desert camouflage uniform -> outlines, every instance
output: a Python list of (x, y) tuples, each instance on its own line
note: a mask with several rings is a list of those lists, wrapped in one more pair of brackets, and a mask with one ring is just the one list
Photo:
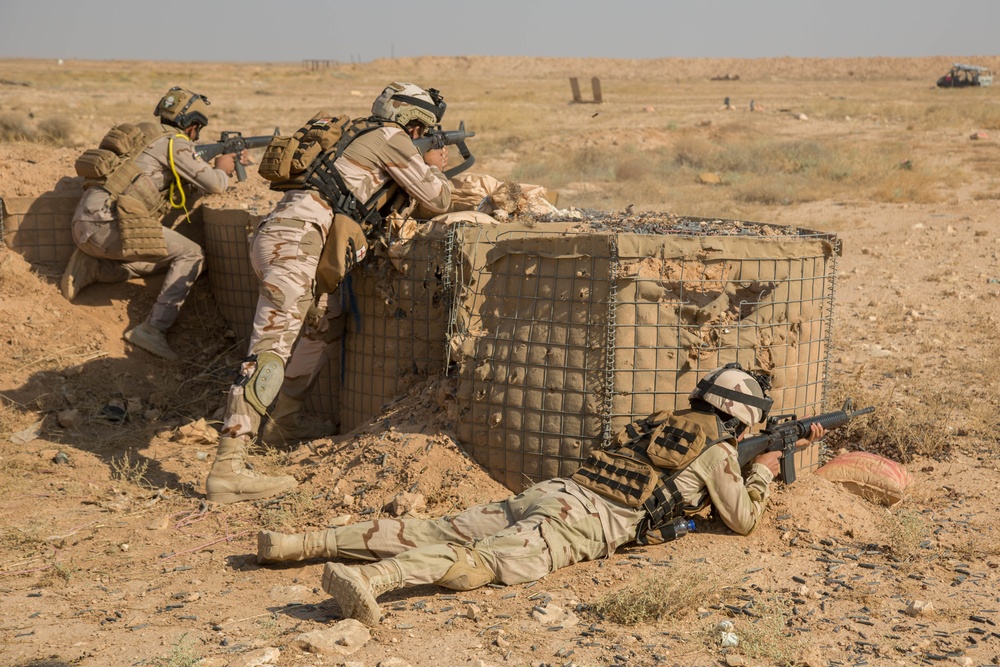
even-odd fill
[[(612, 555), (617, 548), (636, 539), (637, 529), (646, 512), (600, 496), (570, 479), (558, 478), (538, 483), (518, 495), (501, 502), (477, 506), (455, 516), (431, 520), (411, 519), (385, 519), (332, 529), (337, 556), (365, 560), (390, 559), (384, 563), (385, 573), (401, 572), (404, 585), (439, 583), (453, 565), (473, 550), (489, 568), (491, 579), (476, 582), (514, 584), (536, 580), (564, 566)], [(710, 503), (732, 531), (747, 535), (755, 526), (764, 509), (773, 475), (764, 465), (752, 464), (745, 480), (741, 474), (734, 441), (722, 441), (709, 448), (676, 477), (685, 510), (695, 512)], [(718, 429), (709, 435), (717, 440)]]
[[(203, 267), (204, 257), (201, 247), (178, 232), (164, 226), (163, 231), (167, 252), (165, 256), (124, 255), (115, 206), (108, 191), (98, 186), (86, 190), (74, 213), (72, 231), (77, 246), (88, 255), (101, 260), (99, 282), (117, 282), (140, 276), (167, 272), (162, 287), (147, 321), (158, 330), (165, 331), (176, 321), (181, 307)], [(225, 172), (214, 168), (197, 155), (190, 140), (171, 127), (163, 126), (170, 134), (154, 142), (135, 158), (135, 163), (161, 194), (165, 205), (170, 184), (174, 179), (169, 162), (168, 147), (173, 136), (174, 165), (181, 179), (209, 193), (222, 193), (228, 188), (229, 180)]]
[[(312, 304), (320, 255), (328, 236), (336, 246), (333, 258), (344, 258), (353, 241), (353, 260), (335, 269), (342, 279), (354, 263), (362, 261), (367, 251), (362, 228), (358, 223), (344, 215), (336, 215), (317, 193), (305, 190), (292, 190), (287, 193), (268, 216), (262, 220), (253, 241), (252, 258), (254, 269), (260, 278), (260, 291), (249, 345), (248, 358), (270, 350), (286, 364), (286, 373), (293, 381), (288, 389), (304, 391), (319, 370), (327, 339), (341, 331), (344, 323), (336, 321), (339, 309), (329, 309), (324, 319), (306, 325), (302, 339), (296, 344)], [(388, 126), (361, 135), (348, 146), (334, 165), (359, 201), (367, 201), (387, 180), (392, 180), (423, 206), (437, 212), (445, 212), (450, 204), (451, 184), (440, 170), (425, 163), (407, 134), (399, 128)], [(262, 416), (245, 400), (243, 386), (235, 383), (230, 391), (222, 435), (248, 439), (256, 436)], [(241, 374), (247, 378), (253, 371), (253, 362), (246, 362)]]

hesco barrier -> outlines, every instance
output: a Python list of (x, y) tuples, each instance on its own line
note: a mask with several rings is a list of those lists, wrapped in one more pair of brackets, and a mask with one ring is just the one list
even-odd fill
[[(592, 215), (577, 233), (551, 233), (541, 224), (526, 235), (519, 232), (487, 238), (477, 230), (455, 228), (455, 246), (466, 256), (485, 257), (459, 285), (452, 336), (459, 381), (459, 439), (503, 484), (516, 491), (540, 479), (572, 473), (590, 450), (605, 444), (629, 422), (658, 410), (686, 407), (688, 393), (709, 370), (732, 361), (773, 373), (774, 414), (819, 412), (824, 397), (838, 242), (834, 236), (804, 230), (731, 221), (663, 218), (648, 214), (623, 221)], [(818, 465), (819, 448), (811, 448), (799, 456), (800, 467), (808, 471)]]
[(38, 197), (3, 197), (0, 201), (0, 244), (10, 248), (24, 256), (27, 261), (65, 265), (76, 248), (71, 231), (72, 215), (81, 196), (77, 193), (72, 195), (49, 194)]
[[(823, 407), (839, 242), (834, 236), (797, 228), (719, 220), (680, 219), (648, 213), (622, 220), (592, 214), (583, 222), (501, 224), (480, 213), (445, 215), (384, 255), (374, 255), (353, 274), (342, 296), (348, 320), (342, 351), (343, 373), (332, 359), (313, 392), (311, 406), (319, 413), (338, 414), (344, 431), (363, 424), (408, 386), (439, 372), (457, 377), (459, 418), (456, 428), (460, 443), (499, 480), (515, 491), (546, 477), (570, 474), (591, 449), (607, 443), (624, 424), (657, 410), (685, 407), (690, 389), (710, 370), (731, 361), (772, 372), (776, 414), (819, 412)], [(257, 286), (247, 258), (246, 231), (248, 213), (205, 211), (210, 277), (225, 318), (244, 339), (252, 321)], [(818, 466), (818, 447), (798, 455), (803, 472)]]

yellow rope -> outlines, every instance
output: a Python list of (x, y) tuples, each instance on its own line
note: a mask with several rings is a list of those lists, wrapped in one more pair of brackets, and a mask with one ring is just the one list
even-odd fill
[[(178, 137), (189, 139), (185, 134), (179, 133), (170, 138), (168, 146), (168, 156), (169, 162), (175, 181), (170, 184), (169, 197), (169, 202), (172, 209), (183, 209), (188, 223), (191, 222), (188, 211), (186, 207), (186, 194), (183, 187), (183, 183), (176, 169), (174, 158), (173, 147), (174, 139)], [(175, 201), (175, 192), (179, 192), (180, 199), (179, 202)]]

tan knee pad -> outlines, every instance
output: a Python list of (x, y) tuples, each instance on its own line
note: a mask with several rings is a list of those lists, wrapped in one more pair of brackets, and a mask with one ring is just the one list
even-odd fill
[(493, 582), (495, 578), (493, 571), (487, 564), (480, 553), (470, 548), (454, 545), (448, 545), (456, 554), (457, 560), (435, 584), (454, 590), (464, 591), (473, 590)]

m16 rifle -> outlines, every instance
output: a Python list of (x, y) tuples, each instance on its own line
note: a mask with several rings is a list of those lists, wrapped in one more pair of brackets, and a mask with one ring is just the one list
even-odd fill
[(841, 410), (822, 414), (800, 420), (794, 415), (782, 415), (769, 418), (766, 423), (765, 428), (760, 434), (745, 439), (738, 444), (738, 456), (741, 469), (759, 455), (768, 451), (782, 451), (780, 462), (780, 474), (786, 484), (792, 484), (796, 478), (794, 455), (797, 440), (809, 435), (812, 423), (818, 423), (828, 431), (842, 427), (856, 417), (873, 412), (874, 406), (854, 411), (851, 399), (847, 399)]
[(475, 136), (475, 132), (466, 132), (463, 120), (459, 125), (458, 130), (446, 131), (439, 125), (429, 128), (422, 137), (412, 141), (422, 155), (429, 150), (435, 150), (451, 145), (456, 145), (464, 161), (452, 168), (444, 170), (444, 175), (450, 178), (466, 170), (474, 164), (475, 160), (464, 140)]
[(246, 171), (244, 165), (239, 161), (240, 154), (243, 150), (268, 146), (273, 137), (279, 135), (279, 131), (276, 127), (273, 135), (245, 137), (238, 131), (222, 131), (219, 142), (195, 146), (195, 151), (206, 161), (224, 154), (236, 154), (235, 168), (238, 181), (243, 182), (246, 178)]

